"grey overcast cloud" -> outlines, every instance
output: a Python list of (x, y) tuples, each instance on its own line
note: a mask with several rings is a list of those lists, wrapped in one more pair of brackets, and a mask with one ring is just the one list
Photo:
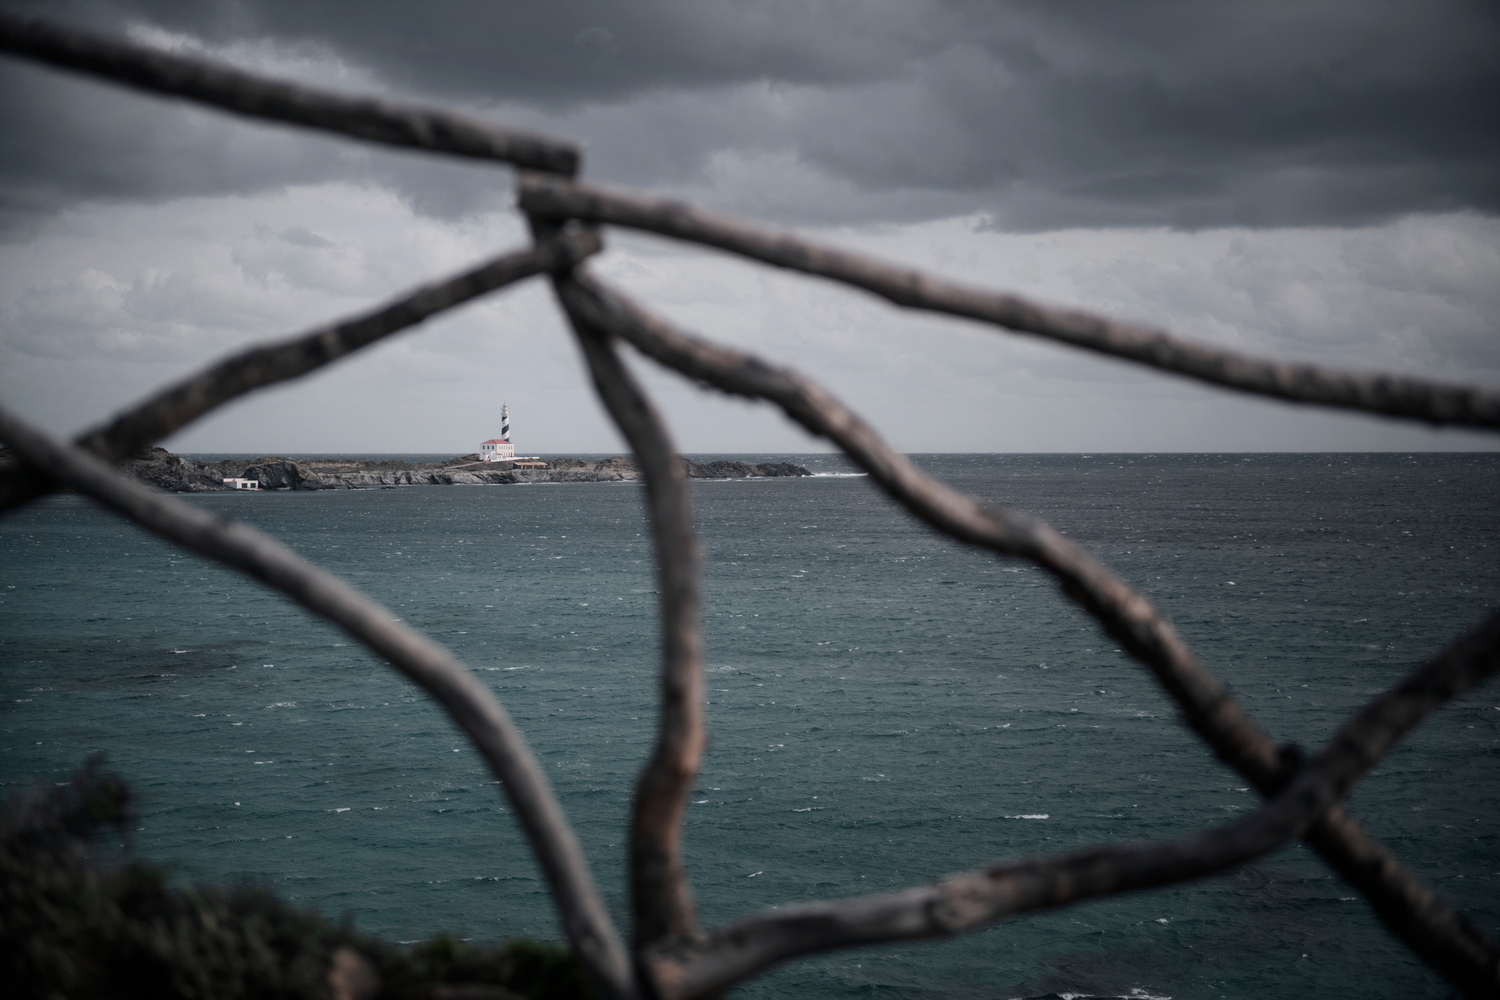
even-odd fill
[[(0, 6), (320, 85), (436, 102), (581, 141), (587, 178), (671, 194), (969, 282), (1160, 325), (1185, 337), (1263, 355), (1500, 386), (1500, 10), (1495, 3), (1313, 0), (1259, 3), (641, 0), (272, 2), (268, 0), (0, 0)], [(0, 399), (57, 433), (85, 428), (163, 382), (249, 342), (298, 333), (523, 242), (508, 171), (391, 151), (230, 117), (1, 57), (0, 78)], [(657, 239), (613, 231), (598, 271), (687, 328), (789, 363), (825, 382), (906, 451), (1210, 451), (1494, 449), (1496, 438), (1251, 400), (977, 325), (904, 313), (860, 294)], [(501, 401), (511, 404), (518, 449), (526, 453), (618, 451), (623, 446), (592, 397), (546, 286), (534, 281), (438, 319), (317, 376), (234, 404), (165, 443), (183, 452), (467, 452), (497, 433)], [(706, 392), (639, 362), (689, 453), (824, 450), (775, 411)]]

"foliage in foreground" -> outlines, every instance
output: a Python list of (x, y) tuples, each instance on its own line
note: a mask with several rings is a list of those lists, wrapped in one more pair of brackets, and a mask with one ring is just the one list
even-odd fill
[(172, 889), (167, 871), (135, 860), (108, 871), (97, 865), (93, 846), (109, 830), (122, 839), (132, 827), (134, 796), (124, 780), (104, 768), (102, 756), (92, 757), (70, 783), (9, 799), (0, 818), (0, 980), (11, 998), (151, 998), (155, 1000), (236, 1000), (240, 998), (383, 1000), (518, 1000), (558, 1000), (591, 995), (581, 968), (564, 946), (517, 940), (495, 947), (475, 947), (443, 935), (409, 949), (393, 946), (286, 903), (262, 887)]

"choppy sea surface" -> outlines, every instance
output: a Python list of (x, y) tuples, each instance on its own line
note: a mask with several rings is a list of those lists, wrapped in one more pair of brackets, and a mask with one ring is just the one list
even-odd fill
[[(685, 848), (703, 920), (718, 923), (776, 905), (896, 889), (988, 863), (1119, 840), (1166, 839), (1234, 818), (1256, 803), (1245, 781), (1213, 760), (1158, 688), (1037, 570), (948, 543), (912, 520), (834, 455), (779, 456), (823, 473), (810, 479), (693, 482), (693, 498), (707, 553), (706, 624), (711, 745), (690, 807)], [(9, 795), (65, 774), (100, 749), (146, 796), (133, 850), (199, 881), (263, 881), (290, 898), (399, 942), (449, 930), (466, 937), (558, 936), (551, 903), (497, 785), (452, 725), (411, 686), (342, 634), (254, 583), (171, 548), (78, 497), (59, 495), (0, 519), (0, 779)], [(972, 495), (1047, 517), (1148, 595), (1272, 737), (1316, 749), (1347, 715), (1500, 602), (1500, 454), (1386, 455), (924, 455), (917, 463)], [(545, 766), (616, 914), (623, 913), (623, 831), (630, 789), (654, 728), (655, 585), (639, 487), (631, 483), (189, 495), (183, 502), (255, 525), (373, 595), (402, 620), (453, 648), (502, 698)], [(745, 998), (1160, 997), (1184, 998), (1445, 997), (1452, 992), (1387, 934), (1352, 890), (1300, 845), (1209, 880), (1014, 919), (958, 939), (835, 952), (793, 962), (736, 991)], [(1353, 795), (1352, 809), (1416, 871), (1492, 936), (1500, 932), (1500, 688), (1494, 683), (1445, 707), (1392, 753)]]

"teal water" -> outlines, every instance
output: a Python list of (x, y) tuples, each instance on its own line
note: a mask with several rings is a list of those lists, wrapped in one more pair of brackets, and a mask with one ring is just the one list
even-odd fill
[[(704, 921), (721, 922), (775, 905), (899, 888), (994, 861), (1118, 840), (1173, 837), (1244, 813), (1254, 797), (1181, 726), (1161, 692), (1034, 569), (962, 549), (914, 522), (832, 455), (781, 456), (827, 474), (811, 479), (693, 483), (708, 559), (706, 602), (711, 744), (685, 831), (688, 861)], [(557, 934), (551, 904), (498, 788), (452, 726), (412, 688), (339, 633), (254, 584), (160, 543), (77, 497), (54, 497), (0, 519), (0, 775), (8, 793), (65, 773), (98, 749), (147, 796), (133, 849), (205, 882), (250, 879), (397, 941), (449, 930), (474, 939)], [(1149, 595), (1273, 737), (1316, 747), (1347, 714), (1500, 602), (1500, 455), (916, 456), (918, 463), (970, 493), (1047, 517)], [(184, 502), (256, 525), (371, 594), (404, 620), (454, 649), (497, 691), (546, 767), (616, 913), (623, 912), (622, 837), (628, 794), (654, 725), (655, 591), (638, 487), (627, 483), (187, 496)], [(1297, 846), (1212, 880), (1015, 919), (957, 940), (838, 952), (795, 962), (737, 991), (741, 997), (1028, 997), (1046, 994), (1154, 997), (1445, 997), (1450, 992), (1385, 933), (1361, 901), (1311, 853)], [(1493, 936), (1500, 932), (1500, 690), (1494, 684), (1444, 708), (1357, 789), (1352, 808), (1413, 868)]]

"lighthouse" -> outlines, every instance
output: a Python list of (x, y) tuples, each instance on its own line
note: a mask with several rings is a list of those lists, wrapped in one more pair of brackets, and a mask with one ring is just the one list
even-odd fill
[(515, 455), (514, 447), (510, 440), (510, 420), (508, 408), (508, 404), (503, 404), (501, 416), (501, 437), (497, 439), (491, 439), (482, 443), (480, 449), (481, 460), (485, 462), (507, 461), (513, 459)]

